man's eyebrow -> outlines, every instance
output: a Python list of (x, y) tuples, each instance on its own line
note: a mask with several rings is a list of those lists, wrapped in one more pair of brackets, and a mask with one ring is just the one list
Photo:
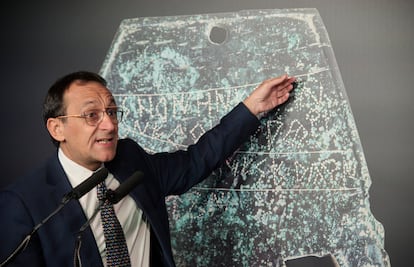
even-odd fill
[(109, 102), (108, 105), (109, 106), (116, 106), (116, 103), (114, 98), (112, 97), (111, 97)]
[(86, 102), (82, 103), (82, 108), (86, 108), (90, 106), (95, 106), (99, 104), (98, 101), (94, 100), (90, 100), (88, 101), (84, 101)]
[[(82, 108), (88, 108), (90, 106), (95, 106), (100, 105), (100, 102), (95, 99), (91, 100), (89, 100), (85, 101), (82, 105)], [(111, 97), (108, 97), (108, 105), (106, 106), (116, 106), (115, 97), (114, 99), (111, 95)]]

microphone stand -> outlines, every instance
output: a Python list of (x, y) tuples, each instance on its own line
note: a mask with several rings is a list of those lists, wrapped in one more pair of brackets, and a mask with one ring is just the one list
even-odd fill
[(80, 254), (80, 250), (82, 241), (82, 235), (83, 233), (90, 224), (93, 219), (95, 218), (101, 207), (107, 199), (102, 199), (104, 200), (100, 200), (98, 205), (91, 217), (83, 224), (77, 233), (76, 242), (75, 240), (74, 254), (73, 259), (74, 267), (80, 267), (82, 266)]
[(55, 215), (62, 209), (63, 209), (66, 204), (73, 199), (78, 199), (89, 191), (100, 182), (101, 182), (106, 178), (108, 174), (108, 170), (106, 168), (102, 168), (92, 174), (89, 178), (84, 181), (68, 193), (64, 195), (59, 206), (51, 213), (33, 228), (31, 232), (27, 235), (17, 247), (0, 265), (2, 267), (6, 265), (12, 261), (15, 257), (27, 247), (32, 237), (37, 231), (40, 227), (44, 225), (47, 221)]
[(51, 218), (56, 214), (73, 198), (71, 194), (66, 194), (63, 198), (59, 206), (50, 214), (34, 227), (30, 233), (26, 236), (13, 252), (14, 253), (10, 254), (8, 258), (0, 264), (0, 267), (6, 266), (9, 263), (21, 252), (27, 247), (32, 237), (42, 225), (43, 225)]

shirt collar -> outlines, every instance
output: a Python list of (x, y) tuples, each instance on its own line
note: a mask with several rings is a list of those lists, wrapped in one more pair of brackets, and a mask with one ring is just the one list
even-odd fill
[(94, 173), (90, 170), (78, 164), (72, 160), (67, 157), (62, 150), (59, 147), (58, 152), (58, 157), (61, 164), (73, 188), (75, 187), (84, 181), (88, 178)]

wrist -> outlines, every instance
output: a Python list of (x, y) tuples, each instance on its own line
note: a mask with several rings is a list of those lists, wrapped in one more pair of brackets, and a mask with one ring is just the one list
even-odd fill
[(253, 115), (258, 116), (260, 112), (256, 109), (255, 110), (255, 106), (251, 98), (252, 97), (247, 97), (243, 102), (243, 103), (247, 108)]

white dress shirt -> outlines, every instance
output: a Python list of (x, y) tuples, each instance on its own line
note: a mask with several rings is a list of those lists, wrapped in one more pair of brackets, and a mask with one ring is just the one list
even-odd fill
[[(142, 217), (142, 211), (137, 206), (134, 200), (128, 195), (114, 205), (115, 212), (122, 227), (124, 232), (131, 260), (131, 266), (149, 266), (150, 248), (150, 225)], [(73, 188), (92, 175), (92, 171), (78, 164), (71, 160), (59, 148), (58, 157), (60, 162)], [(94, 235), (104, 266), (106, 266), (106, 250), (103, 229), (100, 214), (99, 212), (91, 222), (90, 226)], [(97, 192), (96, 187), (79, 199), (79, 201), (88, 219), (92, 216), (98, 205)], [(105, 181), (107, 188), (114, 190), (119, 186), (119, 182), (110, 172)]]

